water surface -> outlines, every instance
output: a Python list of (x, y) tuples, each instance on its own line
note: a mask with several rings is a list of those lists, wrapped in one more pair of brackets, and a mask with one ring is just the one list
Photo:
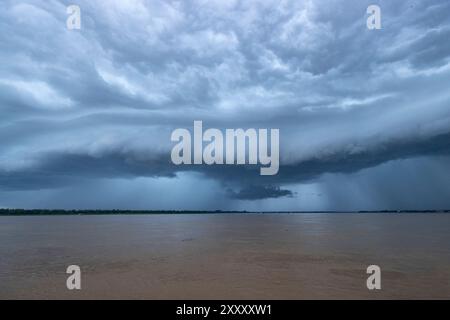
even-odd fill
[[(332, 299), (355, 298), (450, 298), (450, 214), (386, 214), (380, 213), (358, 214), (315, 214), (222, 214), (156, 215), (46, 216), (0, 217), (0, 298), (7, 299), (31, 298), (58, 299), (100, 298), (155, 299), (294, 299), (328, 298)], [(73, 264), (80, 265), (82, 272), (82, 291), (70, 291), (66, 289), (66, 267)], [(382, 270), (382, 290), (370, 292), (366, 287), (366, 267), (373, 264), (379, 265)]]

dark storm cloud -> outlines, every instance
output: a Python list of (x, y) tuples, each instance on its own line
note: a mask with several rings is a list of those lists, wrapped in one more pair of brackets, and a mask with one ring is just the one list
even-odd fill
[(230, 197), (234, 199), (245, 200), (254, 200), (272, 198), (288, 197), (292, 197), (293, 195), (292, 191), (288, 190), (281, 189), (280, 187), (272, 186), (261, 186), (256, 185), (252, 186), (249, 186), (242, 189), (237, 192), (230, 189), (228, 191)]
[[(286, 187), (316, 179), (325, 173), (352, 173), (394, 160), (449, 154), (450, 146), (450, 48), (448, 38), (450, 34), (450, 4), (446, 1), (269, 1), (79, 1), (82, 13), (82, 30), (70, 31), (65, 28), (67, 1), (8, 1), (4, 2), (0, 16), (0, 59), (5, 62), (0, 65), (0, 149), (0, 189), (17, 191), (64, 187), (101, 179), (124, 179), (174, 177), (184, 172), (195, 172), (219, 182), (231, 197), (238, 200), (294, 196)], [(259, 168), (243, 166), (174, 166), (170, 161), (170, 132), (176, 128), (192, 128), (193, 120), (203, 120), (205, 127), (226, 128), (280, 128), (281, 167), (278, 176), (260, 177)], [(382, 8), (382, 30), (369, 31), (366, 27), (366, 7), (375, 3)]]

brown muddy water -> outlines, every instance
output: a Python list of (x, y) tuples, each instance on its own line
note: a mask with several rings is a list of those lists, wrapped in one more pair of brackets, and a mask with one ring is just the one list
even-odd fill
[[(352, 214), (339, 213), (315, 214), (210, 214), (158, 215), (49, 216), (0, 217), (0, 299), (324, 299), (450, 299), (450, 214), (386, 214), (382, 213)], [(77, 264), (81, 269), (81, 290), (70, 291), (66, 287), (66, 267)], [(366, 286), (366, 267), (377, 264), (381, 269), (381, 290), (369, 291)]]

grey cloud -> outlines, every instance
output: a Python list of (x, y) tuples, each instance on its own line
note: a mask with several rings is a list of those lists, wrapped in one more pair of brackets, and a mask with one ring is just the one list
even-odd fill
[(254, 200), (272, 198), (288, 197), (292, 197), (293, 195), (292, 191), (283, 189), (279, 187), (273, 186), (258, 186), (252, 185), (254, 186), (249, 186), (241, 189), (237, 192), (230, 189), (228, 191), (230, 197), (234, 199), (245, 200)]
[[(228, 195), (237, 200), (243, 197), (257, 199), (289, 196), (285, 187), (318, 179), (325, 173), (348, 174), (395, 160), (447, 154), (449, 149), (450, 121), (448, 84), (450, 80), (450, 51), (448, 43), (450, 4), (438, 0), (389, 2), (375, 1), (382, 6), (383, 30), (370, 32), (365, 26), (365, 8), (374, 1), (266, 1), (262, 4), (251, 1), (137, 1), (128, 3), (121, 1), (79, 1), (82, 12), (82, 30), (72, 32), (65, 29), (65, 7), (69, 2), (29, 0), (19, 4), (14, 1), (6, 1), (0, 15), (0, 60), (8, 62), (0, 65), (0, 138), (0, 189), (17, 191), (64, 187), (104, 179), (137, 179), (141, 177), (176, 177), (186, 172), (200, 173), (205, 179), (213, 179), (232, 191)], [(281, 133), (281, 171), (276, 177), (259, 177), (257, 168), (242, 166), (209, 167), (205, 166), (175, 166), (170, 163), (170, 131), (180, 127), (191, 128), (193, 120), (203, 120), (206, 126), (221, 128), (279, 128)]]

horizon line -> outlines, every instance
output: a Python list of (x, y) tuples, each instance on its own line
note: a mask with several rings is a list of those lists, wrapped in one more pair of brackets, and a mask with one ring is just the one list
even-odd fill
[(0, 208), (0, 215), (43, 215), (47, 214), (58, 215), (76, 215), (113, 214), (197, 214), (208, 214), (235, 213), (258, 214), (269, 214), (280, 213), (278, 214), (297, 213), (450, 213), (450, 209), (426, 209), (422, 210), (416, 209), (393, 209), (371, 210), (294, 210), (266, 211), (232, 210), (156, 210), (116, 209), (32, 209), (10, 208)]

